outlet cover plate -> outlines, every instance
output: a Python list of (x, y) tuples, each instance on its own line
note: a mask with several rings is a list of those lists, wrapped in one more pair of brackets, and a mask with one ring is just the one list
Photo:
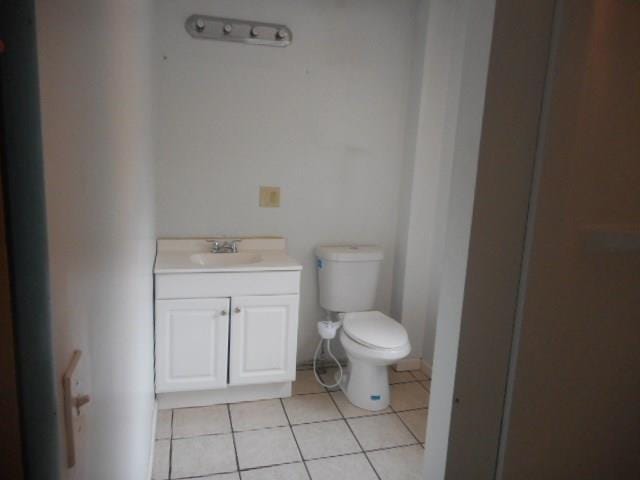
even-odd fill
[(276, 208), (280, 207), (280, 187), (268, 186), (260, 186), (260, 199), (259, 203), (260, 207), (272, 208)]

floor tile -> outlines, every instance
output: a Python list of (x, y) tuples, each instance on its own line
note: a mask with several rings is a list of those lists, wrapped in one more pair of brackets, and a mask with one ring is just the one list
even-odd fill
[(294, 463), (292, 464), (282, 465), (246, 471), (242, 471), (242, 480), (308, 480), (309, 477), (303, 464), (301, 463)]
[(380, 476), (382, 480), (423, 480), (422, 476), (424, 456), (424, 449), (419, 446), (410, 446), (372, 452), (368, 455), (374, 467)]
[(296, 379), (293, 385), (293, 394), (321, 393), (325, 391), (324, 387), (318, 383), (315, 377), (313, 370), (300, 370), (296, 372)]
[(350, 402), (342, 391), (337, 391), (330, 394), (333, 398), (343, 416), (347, 418), (381, 414), (387, 413), (391, 413), (391, 409), (388, 407), (385, 409), (377, 411), (371, 411), (357, 407)]
[(408, 371), (397, 371), (390, 367), (389, 366), (388, 372), (389, 384), (402, 383), (410, 382), (416, 380), (412, 374)]
[(312, 480), (377, 480), (377, 476), (363, 453), (348, 455), (330, 458), (318, 459), (307, 462), (307, 466), (311, 475)]
[(421, 409), (419, 410), (404, 411), (399, 413), (399, 415), (404, 422), (421, 443), (425, 442), (427, 415), (427, 409)]
[(242, 432), (234, 434), (236, 442), (238, 458), (241, 469), (259, 467), (299, 461), (301, 460), (299, 452), (292, 433), (290, 427), (277, 427), (268, 429)]
[(156, 440), (154, 448), (154, 452), (152, 476), (152, 480), (165, 480), (169, 478), (169, 468), (170, 446), (170, 440)]
[(222, 434), (179, 439), (174, 439), (172, 446), (172, 461), (171, 472), (172, 478), (180, 478), (232, 472), (237, 470), (232, 434)]
[(428, 391), (430, 391), (431, 386), (431, 382), (429, 381), (421, 381), (419, 382), (422, 387)]
[(301, 395), (288, 398), (283, 400), (286, 412), (292, 424), (297, 424), (317, 421), (332, 420), (341, 418), (341, 414), (337, 409), (330, 397), (328, 393)]
[(404, 426), (399, 417), (395, 414), (387, 414), (377, 416), (348, 419), (349, 424), (365, 450), (369, 450), (383, 448), (406, 445), (416, 443), (415, 439), (409, 430)]
[(159, 410), (157, 415), (156, 432), (156, 439), (171, 439), (171, 433), (172, 410)]
[(427, 407), (429, 393), (420, 385), (416, 382), (411, 383), (399, 384), (390, 386), (391, 406), (394, 410), (398, 411), (421, 408)]
[(226, 405), (213, 405), (215, 406), (175, 409), (173, 417), (173, 438), (181, 438), (201, 435), (205, 435), (231, 432), (228, 410)]
[(281, 403), (279, 399), (239, 403), (230, 405), (230, 409), (233, 431), (240, 431), (270, 427), (283, 426), (289, 426)]
[(335, 421), (298, 425), (293, 427), (293, 431), (296, 438), (304, 459), (306, 460), (350, 453), (361, 452), (361, 449), (346, 423), (343, 419)]

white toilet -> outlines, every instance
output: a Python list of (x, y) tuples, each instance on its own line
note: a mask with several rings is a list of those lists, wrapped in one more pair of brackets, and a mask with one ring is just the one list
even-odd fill
[(408, 355), (410, 351), (410, 343), (405, 329), (400, 323), (378, 311), (371, 310), (374, 306), (383, 252), (379, 246), (320, 246), (316, 248), (319, 285), (319, 303), (328, 313), (334, 313), (343, 321), (339, 337), (348, 357), (348, 367), (341, 382), (341, 388), (352, 403), (361, 408), (374, 411), (386, 408), (390, 403), (387, 367)]

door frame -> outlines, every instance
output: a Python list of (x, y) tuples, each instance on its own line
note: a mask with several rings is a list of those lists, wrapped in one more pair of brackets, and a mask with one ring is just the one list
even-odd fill
[(60, 457), (56, 387), (57, 381), (54, 375), (50, 310), (46, 218), (41, 127), (35, 12), (35, 0), (16, 2), (0, 0), (0, 36), (5, 48), (0, 57), (0, 123), (2, 127), (2, 173), (7, 244), (11, 290), (11, 304), (15, 343), (15, 363), (17, 373), (24, 479), (58, 479), (60, 474)]
[[(437, 326), (424, 478), (437, 479), (452, 478), (496, 479), (507, 385), (526, 232), (543, 101), (546, 84), (556, 4), (556, 0), (541, 0), (537, 2), (513, 2), (497, 0), (493, 19), (489, 62), (485, 90), (460, 93), (475, 96), (469, 103), (485, 101), (480, 125), (470, 125), (469, 112), (459, 110), (447, 231), (447, 248)], [(473, 75), (481, 63), (469, 56), (470, 47), (464, 51), (463, 82), (474, 82)], [(477, 148), (474, 152), (473, 128), (482, 128)], [(471, 200), (465, 201), (464, 196), (469, 189), (474, 192)], [(466, 9), (477, 8), (467, 1)], [(478, 20), (470, 15), (469, 25)]]
[[(0, 420), (0, 429), (3, 433), (0, 438), (0, 471), (11, 479), (20, 480), (24, 478), (22, 440), (18, 391), (18, 378), (16, 365), (15, 328), (11, 302), (11, 295), (12, 285), (9, 268), (9, 251), (7, 239), (7, 229), (3, 180), (4, 176), (2, 172), (4, 165), (3, 158), (4, 128), (0, 120), (0, 393), (0, 409), (3, 413)], [(2, 103), (0, 86), (0, 110)]]

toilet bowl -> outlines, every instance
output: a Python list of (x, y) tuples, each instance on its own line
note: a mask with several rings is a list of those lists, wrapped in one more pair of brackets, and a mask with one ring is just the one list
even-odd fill
[(340, 386), (351, 403), (358, 407), (373, 411), (381, 410), (387, 408), (390, 402), (388, 375), (388, 366), (400, 360), (408, 355), (410, 351), (410, 344), (406, 331), (402, 325), (391, 318), (378, 311), (344, 313), (341, 332), (339, 337), (348, 359), (348, 367)]
[(410, 344), (406, 330), (400, 323), (378, 311), (373, 310), (376, 300), (381, 264), (384, 257), (382, 248), (372, 245), (333, 245), (316, 247), (319, 293), (319, 302), (330, 318), (337, 315), (342, 325), (339, 336), (340, 341), (347, 355), (348, 363), (346, 371), (335, 379), (351, 403), (358, 407), (373, 411), (382, 410), (390, 404), (387, 367), (407, 356), (410, 351)]

